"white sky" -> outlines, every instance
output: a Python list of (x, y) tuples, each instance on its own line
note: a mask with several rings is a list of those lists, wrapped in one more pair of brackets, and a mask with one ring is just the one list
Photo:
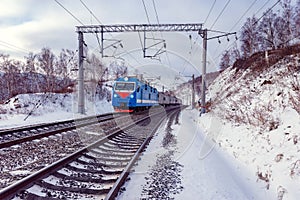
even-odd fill
[[(43, 47), (49, 47), (57, 54), (62, 48), (76, 50), (78, 45), (77, 35), (75, 31), (75, 26), (81, 25), (54, 0), (0, 0), (0, 52), (9, 54), (12, 57), (23, 58), (30, 52), (38, 53)], [(205, 0), (186, 0), (182, 1), (176, 0), (154, 0), (156, 7), (160, 23), (204, 23), (205, 28), (229, 32), (238, 32), (245, 19), (254, 15), (260, 17), (264, 11), (273, 5), (277, 0), (228, 0), (213, 0), (209, 1)], [(89, 12), (84, 6), (81, 1), (92, 11), (103, 24), (133, 24), (148, 23), (142, 0), (113, 0), (109, 1), (99, 0), (56, 0), (59, 2), (82, 22), (87, 25), (90, 24), (98, 24), (98, 22)], [(172, 34), (162, 33), (166, 42), (168, 54), (161, 55), (161, 62), (164, 66), (175, 67), (175, 71), (182, 74), (189, 75), (193, 74), (201, 75), (202, 43), (201, 38), (196, 33), (176, 33)], [(142, 54), (140, 41), (137, 33), (130, 34), (113, 34), (114, 38), (124, 38), (125, 50), (131, 54), (122, 55), (126, 62), (133, 66), (139, 66), (151, 63), (156, 64), (160, 62), (148, 59), (143, 59)], [(215, 40), (208, 41), (208, 71), (216, 71), (222, 51), (232, 45), (235, 37), (231, 35), (229, 43), (225, 37), (221, 39), (222, 43), (220, 44)], [(153, 4), (153, 0), (144, 0), (151, 23), (157, 23)], [(88, 35), (84, 35), (89, 48), (94, 51), (99, 51), (99, 47), (95, 35)], [(278, 5), (273, 9), (277, 10), (281, 7)], [(212, 33), (209, 33), (209, 37), (216, 35)], [(190, 34), (192, 35), (192, 42), (189, 38)], [(213, 4), (212, 12), (208, 15)], [(162, 37), (158, 33), (155, 37)], [(110, 38), (111, 34), (106, 36)]]

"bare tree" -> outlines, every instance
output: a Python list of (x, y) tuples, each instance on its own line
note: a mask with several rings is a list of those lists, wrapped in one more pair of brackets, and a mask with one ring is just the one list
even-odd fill
[(293, 18), (293, 8), (291, 4), (291, 0), (283, 0), (281, 3), (282, 9), (283, 7), (282, 15), (277, 17), (276, 22), (276, 28), (278, 32), (278, 39), (279, 45), (280, 47), (284, 47), (289, 46), (292, 40), (293, 34), (292, 34), (295, 29)]
[(300, 0), (297, 0), (296, 6), (295, 7), (294, 14), (293, 18), (295, 26), (293, 27), (295, 28), (294, 33), (294, 37), (295, 37), (299, 39), (300, 35)]
[(35, 60), (36, 62), (37, 55), (32, 53), (31, 51), (28, 55), (29, 56), (25, 56), (26, 62), (22, 71), (25, 72), (30, 72), (28, 73), (36, 72), (36, 65)]
[(262, 19), (262, 20), (259, 25), (260, 37), (259, 41), (261, 45), (261, 50), (272, 49), (276, 49), (278, 46), (278, 42), (277, 35), (278, 33), (276, 29), (276, 19), (278, 19), (278, 15), (271, 10), (268, 10), (267, 12)]
[(119, 77), (121, 77), (127, 75), (128, 71), (128, 68), (126, 67), (124, 62), (123, 62), (114, 61), (110, 63), (109, 68), (109, 72), (110, 70), (114, 77), (114, 79), (115, 79)]
[(41, 51), (41, 53), (37, 55), (38, 65), (43, 72), (45, 73), (46, 81), (46, 91), (51, 92), (53, 92), (55, 77), (55, 62), (56, 58), (55, 56), (50, 49), (51, 48), (43, 48)]
[(225, 69), (233, 65), (236, 60), (240, 58), (241, 58), (240, 52), (236, 46), (234, 46), (234, 47), (230, 49), (225, 51), (221, 58), (220, 67), (221, 70)]
[(6, 98), (10, 98), (14, 96), (19, 93), (17, 90), (18, 78), (17, 74), (21, 73), (20, 72), (20, 67), (19, 69), (20, 62), (16, 61), (13, 60), (9, 58), (9, 55), (0, 54), (1, 62), (1, 71), (3, 71), (5, 73), (3, 77), (4, 81), (4, 83), (8, 92)]
[(241, 31), (241, 51), (244, 57), (246, 58), (250, 56), (254, 53), (258, 51), (259, 51), (259, 33), (257, 20), (254, 16), (251, 18), (247, 18), (247, 19), (244, 25), (242, 26)]
[(229, 50), (225, 50), (225, 51), (222, 56), (221, 58), (220, 67), (221, 70), (225, 69), (229, 67), (230, 67), (230, 62), (231, 64), (230, 59), (230, 52)]
[(62, 51), (60, 53), (56, 62), (56, 73), (61, 79), (60, 83), (58, 84), (60, 87), (64, 87), (68, 84), (70, 68), (70, 63), (72, 58), (68, 57), (70, 56), (69, 51), (62, 49)]

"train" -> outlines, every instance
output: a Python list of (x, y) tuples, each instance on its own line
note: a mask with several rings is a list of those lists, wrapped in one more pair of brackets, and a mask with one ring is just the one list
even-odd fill
[(116, 112), (129, 112), (129, 113), (148, 109), (154, 106), (161, 106), (166, 107), (170, 106), (181, 105), (182, 101), (174, 95), (169, 92), (159, 92), (156, 88), (151, 86), (147, 83), (141, 80), (137, 77), (131, 77), (121, 77), (116, 79), (113, 86), (112, 95), (112, 106)]

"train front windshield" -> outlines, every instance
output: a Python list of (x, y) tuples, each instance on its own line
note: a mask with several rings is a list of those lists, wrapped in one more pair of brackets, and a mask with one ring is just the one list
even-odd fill
[(131, 82), (117, 82), (115, 85), (115, 90), (118, 91), (134, 91), (134, 89), (135, 83)]

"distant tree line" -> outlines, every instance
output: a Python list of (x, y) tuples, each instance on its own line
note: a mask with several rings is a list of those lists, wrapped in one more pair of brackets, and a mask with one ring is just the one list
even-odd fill
[(297, 0), (295, 7), (291, 4), (291, 0), (283, 0), (279, 3), (282, 9), (278, 11), (268, 10), (264, 13), (262, 18), (260, 19), (254, 16), (248, 18), (244, 24), (241, 29), (239, 40), (240, 40), (240, 48), (236, 45), (230, 49), (225, 51), (222, 56), (220, 64), (220, 68), (223, 69), (233, 65), (234, 62), (238, 59), (246, 59), (255, 53), (262, 51), (270, 50), (275, 49), (287, 47), (294, 44), (299, 43), (300, 39), (300, 0)]
[[(74, 91), (77, 79), (78, 61), (78, 56), (76, 52), (66, 49), (62, 49), (58, 56), (56, 56), (49, 47), (41, 49), (40, 53), (29, 53), (25, 58), (25, 62), (23, 62), (13, 59), (8, 55), (0, 53), (0, 103), (4, 102), (15, 95), (27, 93), (65, 93)], [(93, 54), (86, 56), (84, 64), (85, 80), (85, 90), (93, 95), (97, 95), (101, 98), (110, 98), (110, 92), (103, 87), (105, 83), (110, 77), (114, 78), (127, 73), (127, 67), (122, 63), (111, 63), (108, 68), (100, 61), (98, 57)]]
[(72, 51), (63, 49), (57, 58), (52, 51), (48, 48), (43, 48), (40, 52), (36, 54), (30, 53), (25, 57), (25, 62), (23, 62), (10, 58), (10, 56), (5, 54), (0, 54), (0, 77), (1, 75), (0, 84), (1, 89), (0, 94), (0, 102), (6, 101), (8, 99), (18, 94), (27, 93), (34, 93), (57, 92), (66, 92), (67, 90), (71, 90), (74, 85), (74, 81), (70, 78), (69, 74), (71, 68), (75, 67), (77, 64), (74, 58), (75, 53)]

